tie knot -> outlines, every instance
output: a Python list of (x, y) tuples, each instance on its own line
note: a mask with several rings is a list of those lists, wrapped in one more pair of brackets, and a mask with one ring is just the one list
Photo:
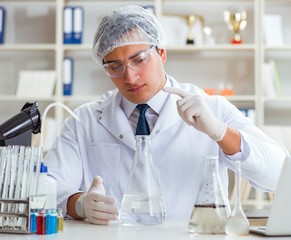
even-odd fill
[(145, 104), (139, 104), (135, 107), (139, 110), (140, 114), (144, 114), (149, 107), (149, 105)]

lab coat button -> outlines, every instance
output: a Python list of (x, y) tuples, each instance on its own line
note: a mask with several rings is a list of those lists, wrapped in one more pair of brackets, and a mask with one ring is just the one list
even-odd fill
[(102, 118), (101, 114), (98, 118), (100, 121)]
[(157, 135), (159, 132), (160, 134), (160, 130), (156, 130)]
[(122, 133), (121, 135), (120, 133), (119, 138), (122, 139), (123, 137)]

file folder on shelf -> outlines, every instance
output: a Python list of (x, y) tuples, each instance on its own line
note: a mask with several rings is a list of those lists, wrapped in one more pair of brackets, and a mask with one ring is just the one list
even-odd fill
[(80, 44), (82, 43), (83, 33), (83, 8), (79, 7), (74, 7), (73, 12), (73, 40), (75, 44)]
[(82, 42), (83, 35), (84, 21), (84, 11), (82, 7), (74, 7), (68, 6), (64, 8), (63, 17), (63, 32), (64, 44), (81, 44)]
[(63, 61), (63, 94), (66, 95), (72, 95), (72, 91), (73, 77), (73, 67), (74, 69), (73, 63), (73, 59), (69, 57), (65, 57)]
[(3, 44), (5, 39), (4, 40), (5, 34), (5, 28), (6, 16), (6, 12), (5, 8), (0, 6), (0, 44)]
[(73, 22), (72, 24), (73, 16), (73, 9), (70, 7), (65, 7), (63, 13), (63, 40), (64, 44), (72, 44), (73, 42)]

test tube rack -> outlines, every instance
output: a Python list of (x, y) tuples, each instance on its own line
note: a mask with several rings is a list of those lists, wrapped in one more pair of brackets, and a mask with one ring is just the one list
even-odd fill
[(46, 195), (36, 195), (30, 196), (27, 200), (21, 199), (0, 199), (0, 233), (18, 233), (27, 234), (31, 233), (30, 228), (31, 221), (30, 220), (30, 215), (31, 209), (43, 209), (45, 204), (46, 199)]

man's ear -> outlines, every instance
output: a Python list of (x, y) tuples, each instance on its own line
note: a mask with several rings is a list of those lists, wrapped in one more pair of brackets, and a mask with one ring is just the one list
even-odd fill
[(167, 53), (166, 49), (157, 49), (158, 52), (161, 57), (162, 61), (162, 63), (165, 63), (167, 59)]

